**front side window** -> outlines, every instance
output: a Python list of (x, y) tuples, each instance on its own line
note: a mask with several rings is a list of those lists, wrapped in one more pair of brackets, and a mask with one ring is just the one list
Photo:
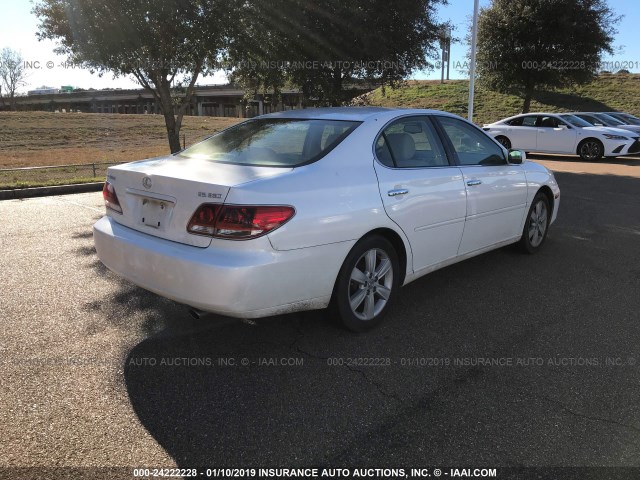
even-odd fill
[(312, 119), (256, 119), (247, 121), (226, 130), (186, 149), (178, 154), (180, 157), (197, 158), (217, 162), (256, 166), (294, 167), (306, 164), (320, 159), (347, 137), (361, 122)]
[(375, 149), (378, 160), (386, 166), (394, 168), (415, 168), (449, 166), (448, 160), (443, 147), (431, 122), (426, 117), (407, 117), (398, 120), (386, 127), (376, 140)]
[(451, 143), (453, 148), (457, 155), (460, 165), (502, 165), (506, 164), (503, 151), (500, 147), (485, 134), (473, 126), (465, 122), (455, 118), (438, 116), (438, 120)]

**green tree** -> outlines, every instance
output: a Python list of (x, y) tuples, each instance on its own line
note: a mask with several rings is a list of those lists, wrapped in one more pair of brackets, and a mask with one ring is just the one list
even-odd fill
[(514, 93), (523, 98), (523, 114), (529, 111), (532, 97), (536, 89), (545, 88), (552, 89), (589, 82), (597, 72), (601, 57), (604, 52), (613, 53), (613, 43), (616, 25), (620, 18), (613, 13), (604, 0), (492, 0), (491, 6), (481, 10), (478, 23), (477, 74), (480, 83), (490, 89), (504, 93)]
[(439, 26), (435, 19), (435, 6), (442, 0), (349, 0), (247, 0), (244, 5), (240, 32), (230, 50), (232, 78), (255, 89), (277, 89), (288, 82), (301, 88), (306, 98), (318, 104), (339, 105), (345, 100), (344, 84), (356, 80), (376, 81), (386, 85), (395, 85), (415, 70), (430, 68), (428, 57), (436, 57), (435, 45), (439, 38)]
[(191, 103), (198, 76), (210, 74), (219, 54), (224, 49), (237, 0), (40, 0), (33, 9), (40, 21), (38, 38), (58, 40), (57, 53), (68, 55), (70, 60), (102, 74), (110, 72), (117, 76), (132, 76), (147, 90), (153, 94), (163, 113), (171, 152), (180, 150), (180, 130), (183, 116)]

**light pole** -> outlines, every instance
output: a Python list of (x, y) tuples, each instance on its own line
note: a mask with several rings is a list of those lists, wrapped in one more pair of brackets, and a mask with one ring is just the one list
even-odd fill
[(470, 74), (469, 92), (468, 115), (468, 120), (473, 121), (474, 94), (475, 82), (476, 51), (478, 21), (479, 5), (479, 0), (474, 0), (474, 9), (472, 29), (472, 34)]

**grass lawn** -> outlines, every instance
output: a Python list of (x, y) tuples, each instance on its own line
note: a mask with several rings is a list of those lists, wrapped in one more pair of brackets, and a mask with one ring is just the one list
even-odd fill
[[(161, 115), (92, 114), (34, 112), (0, 112), (0, 169), (5, 168), (74, 164), (88, 164), (96, 162), (124, 162), (148, 158), (169, 153), (164, 120)], [(602, 74), (590, 84), (551, 92), (535, 92), (530, 111), (599, 111), (618, 110), (640, 115), (640, 74)], [(438, 109), (466, 116), (468, 97), (468, 81), (454, 80), (441, 85), (439, 81), (412, 81), (397, 89), (378, 89), (358, 98), (356, 103), (382, 106)], [(106, 168), (102, 165), (93, 176), (93, 168), (77, 168), (38, 172), (0, 172), (0, 189), (103, 180)], [(491, 122), (520, 112), (523, 100), (515, 96), (501, 94), (478, 87), (476, 91), (474, 121), (479, 124)], [(186, 116), (183, 121), (181, 136), (185, 135), (187, 145), (191, 145), (204, 137), (238, 122), (237, 118), (202, 117)]]
[[(555, 91), (535, 92), (531, 105), (531, 111), (623, 111), (640, 116), (640, 74), (602, 74), (591, 83), (586, 85)], [(401, 88), (395, 89), (377, 89), (361, 97), (364, 103), (377, 106), (395, 107), (426, 108), (448, 111), (466, 117), (468, 101), (469, 82), (465, 80), (452, 80), (442, 84), (438, 81), (411, 81)], [(502, 94), (477, 87), (474, 101), (474, 122), (480, 124), (493, 122), (505, 117), (521, 113), (522, 99), (516, 96)]]

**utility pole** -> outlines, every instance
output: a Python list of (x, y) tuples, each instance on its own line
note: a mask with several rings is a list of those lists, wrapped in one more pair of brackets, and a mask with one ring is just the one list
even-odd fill
[(474, 0), (474, 8), (472, 32), (471, 57), (470, 74), (469, 92), (468, 115), (468, 120), (473, 121), (474, 96), (475, 80), (476, 51), (478, 22), (479, 4), (479, 0)]
[(441, 67), (441, 83), (444, 83), (445, 75), (445, 62), (446, 64), (446, 79), (449, 80), (450, 53), (451, 37), (451, 29), (447, 24), (442, 30), (440, 42), (440, 46), (442, 51), (441, 60), (442, 58)]

